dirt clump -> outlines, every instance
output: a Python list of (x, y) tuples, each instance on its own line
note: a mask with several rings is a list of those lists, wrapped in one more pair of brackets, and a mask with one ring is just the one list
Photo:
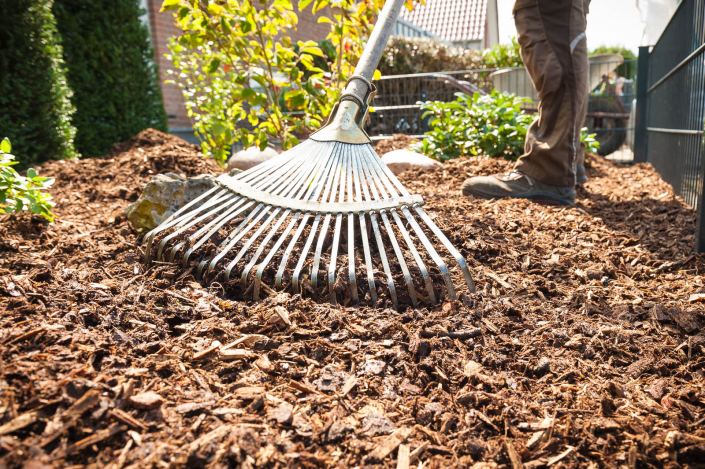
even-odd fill
[(705, 363), (703, 256), (692, 254), (695, 214), (647, 164), (619, 166), (595, 157), (575, 208), (544, 207), (525, 201), (484, 201), (463, 197), (458, 187), (464, 178), (509, 170), (513, 163), (484, 157), (465, 158), (445, 163), (443, 170), (424, 173), (411, 170), (400, 177), (410, 192), (423, 194), (428, 211), (468, 261), (479, 292), (417, 310), (335, 307), (285, 292), (268, 291), (261, 302), (229, 300), (218, 282), (205, 287), (171, 264), (142, 265), (139, 238), (120, 213), (154, 173), (170, 171), (190, 176), (221, 171), (192, 145), (152, 130), (117, 148), (104, 159), (45, 163), (39, 173), (56, 177), (57, 223), (50, 224), (24, 213), (0, 217), (0, 467), (247, 467), (407, 467), (421, 463), (428, 467), (704, 467)]

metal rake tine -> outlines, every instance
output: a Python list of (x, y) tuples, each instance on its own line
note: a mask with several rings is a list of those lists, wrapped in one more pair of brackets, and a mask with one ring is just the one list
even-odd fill
[[(163, 222), (148, 233), (144, 238), (146, 243), (145, 250), (145, 257), (144, 262), (148, 261), (151, 248), (154, 237), (160, 232), (173, 226), (179, 223), (183, 217), (194, 214), (193, 216), (205, 208), (202, 206), (189, 212), (187, 211), (198, 203), (217, 190), (219, 187), (215, 187), (193, 200), (177, 211)], [(231, 194), (228, 190), (221, 188), (220, 192), (213, 197), (211, 199), (208, 203), (215, 204), (222, 197)]]
[(179, 228), (166, 236), (160, 241), (157, 254), (157, 259), (161, 260), (163, 250), (167, 243), (190, 228), (198, 224), (226, 208), (230, 205), (236, 203), (241, 198), (233, 194), (229, 194), (229, 196), (221, 199), (221, 204), (197, 217), (195, 216), (202, 211), (194, 211), (183, 217), (176, 226)]
[[(261, 264), (256, 272), (255, 280), (255, 284), (253, 292), (253, 299), (257, 300), (259, 297), (259, 293), (262, 275), (264, 270), (290, 233), (300, 216), (300, 212), (297, 212), (292, 218), (289, 224)], [(274, 284), (276, 288), (278, 285)]]
[[(318, 193), (316, 189), (320, 187), (318, 183), (329, 170), (330, 154), (335, 144), (326, 143), (321, 154), (322, 157), (319, 162), (308, 182), (308, 189), (304, 197), (310, 199), (316, 197)], [(268, 255), (260, 265), (256, 273), (253, 294), (253, 299), (258, 299), (262, 274), (265, 268), (289, 235), (302, 213), (297, 211), (289, 224), (270, 251)], [(275, 288), (279, 288), (281, 284), (282, 275), (289, 256), (294, 246), (305, 226), (305, 222), (308, 218), (308, 214), (297, 231), (283, 256), (280, 268), (277, 272), (275, 284)]]
[[(335, 282), (335, 271), (341, 228), (343, 213), (337, 213), (330, 258), (328, 273), (328, 283), (330, 299), (331, 304), (335, 305), (337, 302), (334, 288)], [(338, 203), (343, 202), (345, 193), (347, 171), (348, 163), (350, 156), (347, 145), (344, 149), (344, 157), (341, 162), (340, 171), (340, 186), (338, 194)]]
[[(416, 211), (419, 215), (434, 233), (458, 263), (462, 271), (470, 292), (475, 292), (475, 286), (473, 281), (466, 261), (463, 257), (424, 211), (419, 207), (414, 207)], [(381, 165), (379, 160), (377, 164), (394, 186), (399, 190), (402, 195), (406, 196), (411, 195), (386, 165)]]
[[(391, 209), (391, 213), (399, 230), (417, 265), (423, 277), (430, 304), (436, 304), (436, 299), (432, 281), (427, 268), (400, 217), (396, 209)], [(380, 173), (382, 165), (380, 160), (376, 157), (372, 160), (376, 163), (373, 167), (378, 177), (377, 180), (382, 182), (389, 193), (391, 197), (398, 197), (398, 193), (388, 180)], [(380, 192), (384, 193), (381, 189)]]
[(244, 203), (248, 200), (242, 197), (242, 200), (227, 211), (204, 227), (204, 229), (211, 229), (205, 234), (201, 233), (205, 230), (200, 230), (189, 238), (190, 241), (193, 241), (200, 237), (184, 254), (182, 257), (182, 266), (187, 268), (189, 256), (214, 235), (227, 223), (245, 211), (254, 204), (254, 202)]
[[(361, 236), (365, 261), (370, 298), (373, 302), (377, 302), (377, 295), (373, 269), (366, 223), (365, 217), (364, 213), (359, 213), (359, 217)], [(358, 162), (356, 157), (354, 157), (353, 172), (355, 192), (355, 199), (358, 203), (362, 201), (362, 194)]]
[[(289, 191), (290, 193), (295, 191), (294, 199), (299, 201), (303, 195), (302, 190), (308, 195), (315, 190), (314, 184), (320, 176), (321, 167), (325, 165), (329, 147), (325, 145), (318, 153), (311, 162), (311, 167), (307, 170), (308, 174), (304, 174), (302, 178), (303, 183)], [(258, 268), (255, 279), (255, 285), (253, 293), (253, 298), (258, 299), (261, 278), (263, 271), (286, 238), (300, 216), (300, 212), (297, 212), (275, 244)], [(262, 253), (283, 222), (290, 215), (291, 210), (287, 209), (280, 219), (267, 236), (253, 256), (250, 262), (245, 268), (241, 277), (243, 292), (246, 287), (246, 281), (250, 271), (254, 266)]]
[[(352, 301), (356, 304), (359, 302), (356, 279), (355, 264), (354, 233), (354, 220), (355, 218), (353, 213), (347, 213), (348, 223), (348, 228), (347, 232), (348, 244), (348, 265), (350, 284), (351, 295)], [(347, 168), (348, 175), (347, 182), (347, 194), (348, 202), (354, 202), (353, 191), (353, 176), (352, 169), (353, 167), (352, 158), (349, 158)]]
[[(407, 286), (410, 298), (414, 307), (418, 306), (418, 301), (412, 278), (395, 234), (389, 220), (386, 211), (381, 211), (380, 214), (386, 229), (388, 237), (391, 242)], [(388, 197), (379, 179), (379, 177), (374, 167), (365, 168), (367, 178), (371, 181), (370, 186), (374, 200), (380, 200), (380, 194), (382, 199), (387, 199)], [(379, 186), (379, 194), (375, 186)]]
[[(318, 237), (318, 240), (314, 254), (314, 260), (312, 265), (312, 269), (310, 277), (310, 284), (313, 290), (317, 287), (318, 269), (321, 257), (323, 244), (328, 233), (328, 229), (331, 219), (332, 214), (326, 214)], [(335, 199), (336, 190), (340, 179), (342, 164), (345, 157), (342, 151), (344, 148), (342, 144), (339, 153), (340, 156), (335, 166), (335, 171), (331, 188), (329, 201), (327, 202), (332, 203)], [(325, 202), (326, 194), (323, 199)]]
[[(191, 253), (203, 244), (225, 224), (254, 204), (252, 201), (242, 206), (243, 203), (247, 202), (247, 199), (237, 196), (231, 203), (237, 204), (223, 214), (192, 235), (189, 239), (194, 240), (212, 226), (217, 225), (197, 242), (194, 246), (185, 252), (182, 258), (182, 265), (186, 266)], [(291, 165), (285, 165), (258, 182), (254, 187), (259, 188), (273, 181), (281, 181), (279, 174), (290, 170), (289, 166), (295, 167), (306, 162), (304, 158), (302, 161), (291, 162)], [(161, 250), (167, 241), (189, 227), (188, 226), (172, 234), (163, 241), (160, 246), (159, 257), (161, 257)], [(201, 217), (196, 221), (192, 222), (190, 226), (207, 218), (221, 209), (221, 207)], [(183, 246), (183, 242), (173, 248), (170, 261), (173, 261), (174, 254)], [(241, 206), (240, 210), (234, 211)]]
[[(388, 286), (394, 309), (398, 309), (398, 302), (396, 292), (396, 290), (386, 254), (385, 247), (380, 232), (377, 220), (376, 214), (371, 211), (370, 216), (371, 223), (377, 244), (380, 257), (387, 279)], [(360, 162), (361, 156), (356, 154), (355, 157), (356, 164), (361, 164), (364, 172), (360, 174), (361, 184), (366, 202), (371, 200), (365, 175), (367, 172), (366, 163), (365, 159)]]
[[(320, 157), (323, 152), (320, 152), (312, 158), (309, 158), (306, 164), (298, 171), (297, 175), (284, 190), (283, 196), (290, 197), (294, 194), (293, 199), (299, 199), (303, 192), (307, 187), (306, 183), (311, 175), (311, 172), (315, 170)], [(243, 270), (241, 277), (241, 282), (242, 292), (244, 293), (246, 289), (246, 280), (250, 271), (257, 261), (266, 247), (291, 211), (290, 209), (286, 209), (283, 214), (270, 231), (253, 255), (250, 261)], [(242, 248), (236, 257), (227, 267), (225, 271), (225, 279), (229, 282), (231, 271), (252, 245), (266, 229), (272, 221), (281, 210), (281, 208), (276, 208), (272, 214)]]
[[(258, 205), (238, 227), (221, 245), (220, 251), (213, 259), (209, 265), (208, 269), (208, 273), (212, 272), (217, 264), (269, 211), (273, 207), (260, 202)], [(310, 160), (304, 155), (296, 160), (302, 160), (297, 162), (296, 171), (287, 173), (285, 179), (280, 179), (273, 182), (270, 192), (276, 195), (294, 186), (299, 179), (300, 172), (305, 171), (306, 166), (301, 167)], [(248, 243), (245, 247), (249, 248), (252, 243)]]
[(269, 212), (269, 206), (265, 207), (263, 203), (259, 203), (241, 223), (237, 228), (224, 242), (227, 241), (226, 245), (219, 249), (218, 253), (209, 264), (207, 272), (209, 274), (213, 271), (218, 263), (247, 233), (255, 225)]
[[(225, 269), (225, 277), (226, 281), (229, 281), (230, 273), (232, 269), (246, 253), (252, 245), (265, 230), (274, 219), (281, 209), (277, 207), (244, 244), (234, 259), (229, 263)], [(260, 218), (259, 217), (254, 221), (241, 234), (246, 235), (251, 229), (255, 227)], [(267, 206), (263, 212), (265, 215), (273, 207)]]
[[(301, 252), (301, 256), (298, 261), (292, 276), (292, 287), (296, 293), (299, 289), (299, 277), (305, 261), (316, 234), (320, 222), (321, 216), (320, 214), (316, 214), (306, 242)], [(337, 168), (337, 163), (340, 156), (340, 144), (336, 144), (333, 151), (333, 163), (330, 169)], [(323, 190), (322, 200), (326, 199), (330, 190), (333, 180), (329, 177), (327, 177), (324, 192)]]
[(459, 265), (463, 274), (470, 293), (476, 293), (476, 288), (470, 273), (466, 260), (447, 238), (440, 229), (431, 219), (425, 211), (420, 207), (415, 207), (415, 210), (450, 253), (455, 258)]
[(406, 207), (402, 207), (401, 209), (407, 220), (408, 220), (417, 236), (430, 255), (434, 262), (437, 264), (442, 275), (450, 298), (453, 299), (457, 299), (449, 270), (444, 260), (440, 257), (428, 238), (416, 221), (413, 216)]
[[(330, 156), (335, 149), (335, 143), (329, 143), (327, 150), (330, 150), (330, 154), (326, 156), (325, 165), (323, 171), (318, 170), (313, 180), (310, 185), (310, 188), (304, 198), (310, 200), (317, 200), (320, 194), (322, 188), (321, 181), (328, 180), (327, 176), (334, 166), (332, 162), (336, 159)], [(288, 262), (290, 256), (296, 243), (305, 229), (307, 222), (310, 217), (310, 213), (305, 213), (296, 231), (282, 257), (275, 279), (275, 288), (280, 288), (282, 283), (283, 274)], [(295, 277), (295, 286), (292, 278), (293, 289), (298, 290), (298, 274)], [(295, 216), (300, 216), (301, 212), (297, 212)]]

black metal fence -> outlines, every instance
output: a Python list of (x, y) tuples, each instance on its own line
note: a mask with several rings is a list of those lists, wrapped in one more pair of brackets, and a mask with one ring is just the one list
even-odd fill
[(705, 252), (705, 206), (703, 202), (705, 142), (703, 135), (705, 123), (705, 0), (682, 0), (658, 41), (651, 51), (646, 48), (640, 50), (640, 70), (648, 72), (648, 78), (639, 84), (638, 97), (635, 161), (648, 161), (687, 203), (697, 209), (695, 252)]
[[(433, 101), (449, 102), (455, 100), (455, 93), (461, 91), (471, 94), (477, 91), (488, 94), (494, 87), (501, 91), (533, 99), (535, 103), (524, 106), (527, 112), (536, 112), (538, 97), (528, 74), (523, 67), (508, 69), (479, 69), (459, 71), (386, 76), (375, 82), (379, 91), (366, 130), (373, 139), (383, 138), (399, 133), (420, 137), (429, 129), (426, 120), (422, 118), (423, 110), (420, 102)], [(623, 60), (613, 57), (602, 57), (590, 62), (591, 83), (588, 114), (585, 124), (603, 146), (603, 155), (611, 154), (633, 140), (633, 127), (630, 117), (635, 91), (637, 60)], [(619, 155), (618, 161), (631, 161), (631, 151)]]

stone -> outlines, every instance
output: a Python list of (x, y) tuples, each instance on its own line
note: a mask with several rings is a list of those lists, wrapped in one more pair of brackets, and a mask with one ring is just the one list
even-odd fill
[(375, 360), (371, 359), (364, 362), (361, 368), (363, 373), (367, 375), (380, 375), (384, 373), (386, 367), (386, 363), (379, 360)]
[(150, 410), (159, 407), (164, 403), (164, 399), (158, 394), (149, 390), (148, 392), (143, 392), (130, 397), (129, 400), (132, 406), (137, 409), (144, 410)]
[(268, 147), (261, 151), (258, 147), (251, 147), (244, 150), (242, 150), (234, 154), (228, 159), (227, 170), (230, 171), (234, 169), (245, 170), (249, 169), (274, 157), (278, 155), (277, 151)]
[(442, 168), (443, 166), (440, 162), (419, 153), (408, 150), (395, 150), (382, 156), (382, 160), (392, 172), (396, 175), (400, 174), (409, 169), (416, 168), (426, 171), (429, 170)]
[(292, 420), (293, 414), (293, 406), (287, 402), (283, 402), (280, 406), (270, 412), (269, 418), (272, 420), (276, 420), (280, 425), (285, 425), (289, 424)]
[(201, 175), (186, 179), (175, 173), (157, 174), (148, 182), (138, 200), (125, 208), (125, 215), (136, 230), (144, 229), (150, 230), (158, 225), (187, 203), (201, 195), (205, 192), (216, 186), (215, 178), (210, 175)]
[(375, 413), (369, 413), (362, 419), (363, 431), (371, 436), (389, 434), (393, 432), (395, 427), (394, 423), (388, 417)]

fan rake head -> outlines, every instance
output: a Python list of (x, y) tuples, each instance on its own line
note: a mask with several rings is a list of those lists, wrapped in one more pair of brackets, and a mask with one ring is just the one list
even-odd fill
[[(369, 144), (354, 144), (335, 141), (316, 141), (311, 139), (269, 161), (234, 176), (222, 175), (217, 180), (218, 185), (182, 208), (145, 236), (145, 259), (180, 263), (184, 269), (192, 268), (197, 279), (207, 283), (218, 282), (229, 292), (258, 299), (262, 290), (283, 289), (329, 298), (331, 303), (357, 303), (361, 300), (376, 304), (380, 295), (388, 297), (396, 309), (402, 303), (418, 306), (420, 296), (425, 303), (434, 304), (437, 297), (433, 283), (443, 283), (451, 300), (457, 297), (450, 270), (434, 246), (434, 236), (455, 260), (469, 291), (474, 292), (474, 285), (465, 260), (423, 209), (421, 196), (410, 194), (380, 159)], [(319, 276), (327, 276), (327, 288), (318, 286)], [(400, 292), (396, 287), (404, 283), (406, 288)]]

